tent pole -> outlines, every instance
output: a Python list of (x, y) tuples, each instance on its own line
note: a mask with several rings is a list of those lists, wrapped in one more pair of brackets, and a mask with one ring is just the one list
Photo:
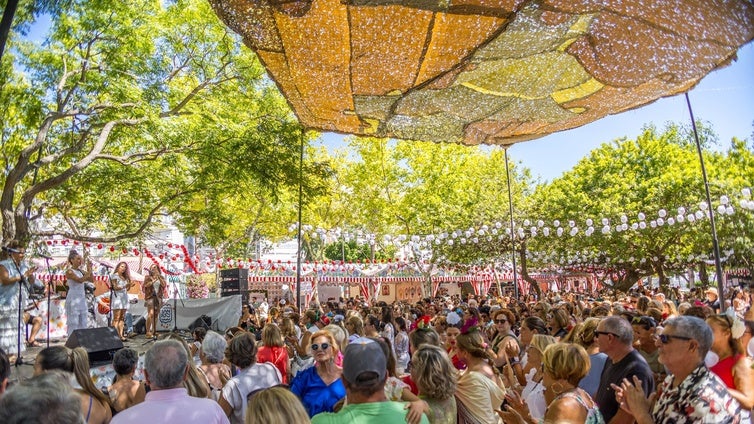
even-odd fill
[(303, 171), (304, 149), (304, 132), (302, 128), (300, 136), (300, 152), (299, 175), (298, 212), (297, 256), (296, 279), (296, 300), (299, 313), (302, 309), (301, 296), (301, 273), (302, 259), (301, 255), (302, 243), (302, 220), (303, 186)]
[(718, 298), (720, 302), (721, 312), (724, 308), (724, 296), (723, 277), (718, 239), (717, 234), (714, 213), (712, 206), (708, 179), (700, 141), (698, 134), (694, 116), (688, 93), (686, 91), (685, 96), (690, 117), (701, 168), (705, 191), (707, 204), (711, 226), (711, 231), (716, 272), (718, 284)]
[(511, 188), (510, 175), (507, 150), (509, 146), (505, 146), (504, 149), (504, 153), (506, 172), (507, 186), (509, 205), (510, 219), (511, 241), (512, 245), (511, 252), (512, 256), (514, 297), (518, 300), (519, 296), (516, 261), (515, 236), (513, 214), (512, 192)]

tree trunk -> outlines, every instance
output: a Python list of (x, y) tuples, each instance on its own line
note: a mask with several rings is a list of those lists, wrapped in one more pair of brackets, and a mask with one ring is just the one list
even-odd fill
[(705, 288), (709, 286), (709, 277), (707, 271), (707, 267), (705, 263), (700, 261), (699, 266), (699, 276), (701, 284), (702, 287)]
[(659, 288), (661, 292), (665, 293), (669, 286), (669, 279), (665, 272), (664, 267), (662, 262), (656, 262), (658, 263), (653, 263), (653, 267), (658, 276), (659, 280)]
[[(533, 288), (536, 293), (538, 299), (542, 299), (542, 292), (538, 282), (529, 276), (526, 258), (526, 246), (525, 242), (521, 242), (521, 248), (519, 251), (520, 256), (521, 272), (522, 279), (528, 283)], [(514, 285), (518, 283), (514, 281)], [(520, 292), (519, 295), (520, 298)]]

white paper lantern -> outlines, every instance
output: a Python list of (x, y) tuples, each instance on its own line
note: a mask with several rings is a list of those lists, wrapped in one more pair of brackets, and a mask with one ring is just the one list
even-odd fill
[(484, 229), (480, 229), (478, 232), (479, 237), (480, 236), (484, 236), (485, 235), (485, 231)]
[(665, 210), (666, 209), (660, 209), (658, 212), (658, 216), (664, 218), (666, 217), (667, 213)]
[(604, 227), (603, 225), (601, 232), (604, 234), (609, 234), (610, 232), (610, 227), (609, 225), (605, 225)]
[(632, 223), (631, 225), (631, 229), (633, 230), (637, 230), (639, 226), (639, 224), (637, 223)]
[(734, 208), (730, 205), (729, 204), (726, 208), (726, 213), (729, 215), (733, 215), (735, 211), (734, 212)]
[(704, 217), (704, 211), (703, 213), (700, 209), (699, 211), (696, 211), (694, 215), (695, 215), (696, 219), (703, 219)]
[(667, 221), (668, 225), (672, 226), (673, 225), (675, 224), (675, 219), (673, 217), (669, 217)]
[(662, 218), (658, 218), (657, 221), (656, 220), (658, 226), (663, 226), (665, 224), (665, 220)]
[(447, 241), (447, 245), (452, 246), (454, 244), (454, 240), (452, 239), (448, 239)]
[(553, 224), (555, 227), (559, 227), (560, 226), (560, 222), (559, 220), (555, 220), (554, 219)]
[(685, 208), (683, 207), (679, 207), (678, 210), (678, 215), (684, 215), (686, 212)]
[(622, 224), (619, 224), (615, 226), (615, 231), (617, 232), (621, 232), (622, 230)]
[(557, 236), (562, 236), (563, 232), (563, 228), (559, 227), (557, 230)]
[(531, 223), (529, 219), (525, 219), (523, 224), (527, 227), (531, 225)]
[(578, 232), (578, 228), (577, 227), (573, 227), (572, 229), (571, 227), (570, 234), (571, 236), (575, 236)]
[(502, 226), (501, 222), (496, 222), (495, 225), (496, 228), (500, 229)]
[(493, 235), (497, 235), (498, 233), (498, 229), (496, 228), (492, 228), (491, 232)]
[(461, 244), (466, 244), (466, 238), (461, 238), (460, 241)]
[(717, 210), (718, 214), (724, 214), (726, 210), (726, 209), (725, 205), (721, 204), (722, 205), (718, 205)]
[(609, 219), (607, 218), (602, 218), (601, 221), (603, 226), (609, 225)]
[(543, 231), (543, 235), (546, 237), (549, 236), (550, 232), (550, 231), (549, 227), (544, 227), (542, 231)]
[(638, 213), (638, 218), (640, 221), (644, 221), (645, 219), (645, 214), (641, 212)]
[(751, 197), (751, 192), (750, 188), (744, 188), (741, 190), (743, 197), (747, 198), (747, 199)]
[(720, 197), (720, 203), (724, 205), (727, 205), (729, 202), (729, 198), (725, 195), (724, 195)]
[(623, 213), (620, 217), (621, 224), (622, 223), (626, 223), (628, 220), (627, 216), (624, 214)]
[(701, 201), (703, 202), (700, 202), (699, 206), (701, 210), (707, 210), (708, 208), (708, 203), (705, 201)]
[(646, 229), (646, 222), (643, 221), (639, 223), (639, 228), (643, 230), (644, 229)]
[(585, 221), (587, 226), (592, 226), (593, 224), (593, 222), (591, 218), (587, 218), (589, 219), (585, 219), (587, 220)]
[(656, 228), (658, 224), (658, 222), (654, 220), (650, 221), (650, 227), (652, 228)]
[(487, 231), (489, 228), (486, 224), (481, 227), (482, 230)]
[(472, 241), (474, 244), (478, 244), (478, 240), (479, 241), (477, 237), (474, 237), (472, 240)]
[(543, 220), (538, 220), (537, 222), (537, 226), (541, 228), (541, 227), (545, 226), (543, 225), (545, 224)]
[(686, 218), (688, 222), (692, 223), (695, 222), (696, 218), (694, 214), (688, 214)]
[(684, 222), (685, 219), (683, 215), (680, 214), (676, 216), (676, 221), (680, 223)]

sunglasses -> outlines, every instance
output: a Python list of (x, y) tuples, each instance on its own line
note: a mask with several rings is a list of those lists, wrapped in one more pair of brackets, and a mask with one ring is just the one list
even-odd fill
[(657, 325), (655, 319), (649, 316), (640, 316), (638, 317), (633, 317), (631, 322), (633, 323), (631, 324), (641, 325), (645, 326), (645, 329), (653, 328)]
[(496, 319), (494, 320), (496, 324), (502, 324), (507, 323), (507, 320), (505, 319)]
[(330, 346), (330, 344), (328, 343), (323, 343), (321, 344), (312, 344), (311, 347), (312, 351), (316, 351), (321, 349), (323, 351), (327, 350)]
[(595, 337), (598, 337), (602, 335), (611, 335), (615, 337), (618, 337), (618, 335), (612, 332), (598, 331), (595, 330), (594, 333)]
[(681, 336), (664, 334), (659, 334), (658, 338), (662, 344), (669, 344), (672, 339), (676, 339), (680, 340), (689, 341), (693, 339), (690, 337)]

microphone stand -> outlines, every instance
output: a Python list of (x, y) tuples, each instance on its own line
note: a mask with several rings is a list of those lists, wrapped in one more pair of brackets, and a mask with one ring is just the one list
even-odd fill
[(47, 274), (50, 278), (50, 279), (47, 285), (47, 305), (46, 340), (46, 347), (49, 348), (50, 346), (50, 326), (51, 304), (51, 298), (52, 284), (53, 280), (51, 272), (50, 259), (46, 257), (45, 258), (47, 270)]
[(21, 330), (23, 317), (22, 312), (24, 308), (22, 297), (23, 289), (27, 289), (27, 295), (29, 291), (26, 281), (25, 275), (21, 271), (18, 263), (14, 259), (10, 259), (14, 266), (20, 277), (19, 283), (17, 316), (18, 320), (16, 330), (18, 331), (17, 336), (17, 351), (15, 367), (25, 364), (21, 354)]

